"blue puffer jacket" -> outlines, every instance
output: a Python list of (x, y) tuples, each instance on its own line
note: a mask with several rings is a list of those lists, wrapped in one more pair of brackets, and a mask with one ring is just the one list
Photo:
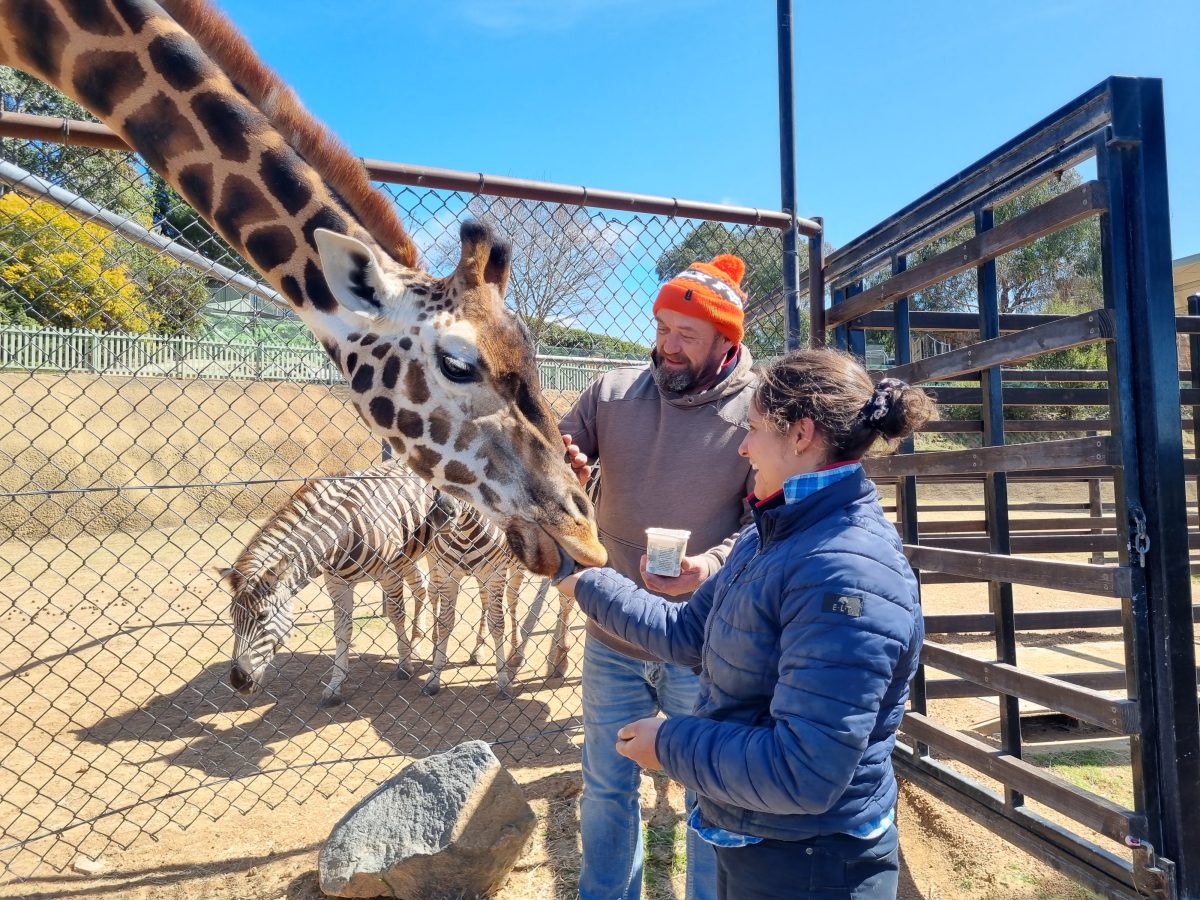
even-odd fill
[(669, 718), (658, 731), (656, 751), (666, 773), (698, 793), (703, 822), (740, 833), (787, 840), (846, 832), (879, 818), (895, 804), (897, 789), (890, 757), (924, 636), (916, 583), (893, 526), (884, 518), (873, 483), (862, 474), (849, 476), (796, 503), (756, 511), (756, 526), (745, 529), (723, 568), (695, 593), (688, 604), (673, 603), (646, 592), (609, 569), (588, 570), (580, 576), (575, 592), (583, 609), (607, 629), (672, 663), (703, 667), (695, 715)]

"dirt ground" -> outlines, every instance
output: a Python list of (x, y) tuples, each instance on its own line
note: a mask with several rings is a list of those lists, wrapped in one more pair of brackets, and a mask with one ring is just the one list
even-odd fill
[[(393, 679), (395, 648), (376, 590), (360, 589), (347, 703), (331, 709), (318, 703), (333, 653), (328, 600), (322, 588), (312, 584), (297, 597), (297, 624), (262, 693), (245, 699), (228, 688), (229, 598), (216, 573), (233, 559), (263, 516), (308, 475), (367, 465), (370, 440), (335, 389), (313, 386), (154, 382), (53, 376), (0, 376), (0, 558), (0, 898), (317, 898), (316, 853), (331, 826), (350, 806), (409, 760), (473, 737), (489, 740), (524, 788), (540, 819), (535, 835), (499, 897), (508, 900), (574, 896), (578, 865), (580, 615), (573, 613), (571, 664), (565, 679), (546, 678), (546, 659), (558, 610), (557, 595), (531, 580), (522, 592), (523, 662), (513, 700), (497, 700), (491, 668), (468, 663), (480, 607), (473, 584), (464, 591), (443, 690), (433, 698), (421, 694), (421, 674), (405, 683)], [(1091, 895), (944, 804), (905, 785), (898, 810), (904, 866), (902, 898), (1079, 898)], [(644, 777), (648, 838), (647, 897), (682, 897), (682, 797), (677, 785)], [(1118, 670), (1124, 666), (1118, 630), (1024, 634), (1021, 666), (1042, 672)], [(1128, 759), (1117, 754), (1082, 765), (1045, 761), (1063, 776), (1119, 802), (1128, 802)], [(923, 591), (926, 613), (987, 611), (985, 586), (932, 584)], [(995, 701), (967, 699), (930, 702), (930, 714), (938, 721), (964, 730), (997, 715)], [(1097, 608), (1104, 599), (1018, 586), (1017, 609)], [(1087, 489), (1077, 485), (1034, 491), (1014, 485), (1012, 500), (1084, 502)], [(982, 658), (992, 653), (990, 641), (959, 635), (944, 641)], [(975, 502), (981, 491), (950, 486), (924, 500)], [(101, 871), (87, 875), (72, 867), (98, 858)], [(429, 642), (421, 640), (417, 655), (429, 658)]]

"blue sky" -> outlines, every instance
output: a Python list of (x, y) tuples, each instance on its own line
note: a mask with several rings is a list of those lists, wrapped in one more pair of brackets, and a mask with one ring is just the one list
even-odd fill
[[(768, 208), (779, 207), (775, 7), (774, 0), (503, 0), (291, 0), (286, 4), (225, 0), (221, 4), (262, 54), (356, 153), (366, 157)], [(1047, 0), (817, 3), (796, 0), (798, 187), (800, 214), (825, 216), (829, 242), (842, 244), (1110, 74), (1155, 76), (1165, 79), (1174, 257), (1200, 253), (1200, 5), (1196, 0)]]

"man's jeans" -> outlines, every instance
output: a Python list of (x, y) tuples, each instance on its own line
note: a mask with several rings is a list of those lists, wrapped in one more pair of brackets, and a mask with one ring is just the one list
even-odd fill
[[(698, 677), (689, 668), (634, 659), (616, 651), (587, 634), (585, 641), (583, 690), (584, 745), (582, 760), (584, 791), (581, 800), (581, 826), (583, 853), (579, 890), (581, 900), (638, 900), (641, 896), (644, 857), (639, 793), (640, 769), (634, 762), (616, 753), (617, 731), (628, 723), (655, 715), (660, 709), (666, 716), (691, 714), (698, 690)], [(689, 828), (687, 832), (687, 900), (713, 900), (716, 895), (716, 860), (714, 849)], [(688, 808), (694, 803), (694, 795), (689, 791), (685, 794)]]

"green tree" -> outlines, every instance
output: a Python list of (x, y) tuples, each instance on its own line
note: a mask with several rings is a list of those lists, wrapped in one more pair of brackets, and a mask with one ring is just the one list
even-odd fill
[(0, 198), (0, 247), (4, 261), (0, 268), (0, 319), (4, 324), (144, 332), (156, 330), (162, 321), (159, 313), (142, 302), (142, 293), (127, 267), (113, 257), (113, 237), (102, 227), (82, 221), (52, 203), (29, 200), (14, 192)]
[[(731, 253), (740, 257), (747, 265), (741, 286), (747, 295), (745, 343), (758, 355), (774, 355), (783, 352), (786, 336), (786, 317), (783, 300), (782, 255), (782, 234), (776, 229), (754, 226), (739, 226), (709, 221), (700, 223), (679, 242), (660, 255), (656, 264), (656, 274), (662, 284), (695, 261), (706, 261), (721, 253)], [(808, 341), (809, 327), (806, 302), (802, 301), (800, 320), (800, 338), (802, 345)], [(805, 251), (801, 256), (801, 271), (806, 274), (808, 257)]]

